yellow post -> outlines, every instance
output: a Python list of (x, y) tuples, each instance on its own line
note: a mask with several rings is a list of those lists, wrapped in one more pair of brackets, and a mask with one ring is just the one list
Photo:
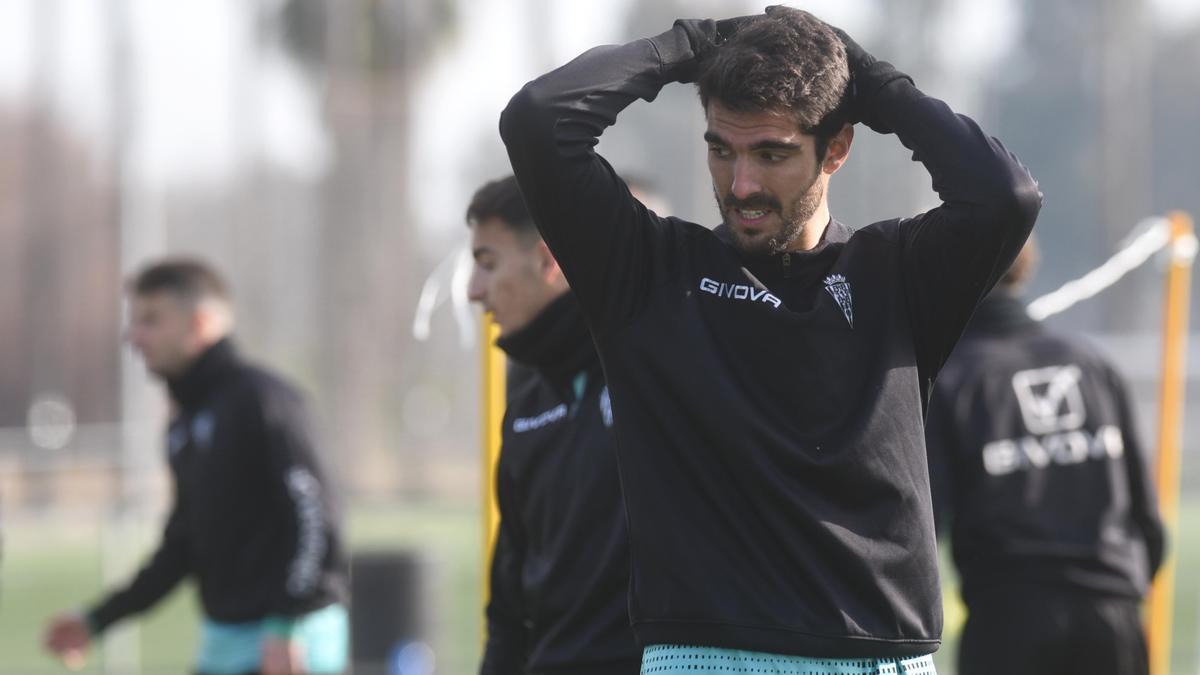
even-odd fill
[(502, 351), (494, 345), (500, 330), (488, 314), (482, 322), (481, 416), (482, 478), (483, 547), (482, 554), (483, 603), (486, 605), (490, 591), (490, 562), (495, 534), (499, 521), (499, 516), (495, 493), (495, 473), (501, 442), (501, 426), (506, 404), (505, 388), (506, 358)]
[[(1164, 312), (1163, 349), (1157, 455), (1154, 474), (1162, 518), (1168, 534), (1169, 552), (1177, 547), (1177, 539), (1173, 536), (1177, 530), (1179, 503), (1180, 451), (1191, 265), (1196, 251), (1196, 242), (1191, 219), (1183, 212), (1174, 212), (1168, 216), (1170, 227), (1170, 259), (1166, 283), (1166, 298)], [(1169, 675), (1175, 564), (1175, 555), (1171, 552), (1166, 558), (1151, 590), (1148, 612), (1148, 637), (1151, 675)]]

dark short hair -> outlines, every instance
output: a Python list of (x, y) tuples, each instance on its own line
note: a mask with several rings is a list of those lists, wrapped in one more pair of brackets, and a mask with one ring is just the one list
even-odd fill
[(850, 76), (844, 44), (829, 26), (808, 12), (792, 8), (776, 7), (770, 14), (751, 19), (701, 63), (697, 85), (702, 105), (707, 109), (710, 101), (718, 101), (724, 106), (736, 111), (778, 111), (791, 115), (803, 132), (819, 138), (818, 158), (823, 157), (827, 140), (840, 130), (847, 118), (841, 108)]
[(207, 299), (214, 299), (228, 301), (230, 297), (227, 284), (210, 266), (196, 259), (184, 258), (171, 258), (149, 264), (137, 273), (128, 284), (128, 291), (134, 295), (143, 296), (163, 292), (170, 293), (191, 305)]
[(499, 219), (519, 237), (530, 240), (541, 237), (526, 205), (515, 177), (511, 175), (485, 184), (474, 193), (466, 212), (466, 219), (469, 226), (473, 227), (489, 219)]

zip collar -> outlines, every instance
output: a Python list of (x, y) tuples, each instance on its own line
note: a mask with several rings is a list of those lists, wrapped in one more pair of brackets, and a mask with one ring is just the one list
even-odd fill
[(793, 278), (798, 268), (805, 266), (807, 262), (823, 255), (831, 244), (842, 244), (848, 241), (854, 232), (852, 228), (831, 218), (824, 230), (821, 238), (812, 249), (763, 255), (746, 254), (737, 249), (732, 236), (727, 226), (722, 224), (713, 230), (714, 236), (729, 247), (753, 277), (766, 281)]
[(198, 357), (182, 375), (167, 380), (167, 386), (172, 398), (185, 410), (193, 409), (202, 404), (211, 392), (231, 373), (237, 369), (241, 361), (236, 349), (229, 338), (225, 338), (211, 346)]
[(572, 392), (572, 383), (579, 373), (599, 370), (599, 360), (578, 301), (572, 292), (567, 291), (553, 301), (527, 325), (509, 335), (498, 339), (496, 344), (513, 360), (535, 369), (556, 388), (564, 392)]

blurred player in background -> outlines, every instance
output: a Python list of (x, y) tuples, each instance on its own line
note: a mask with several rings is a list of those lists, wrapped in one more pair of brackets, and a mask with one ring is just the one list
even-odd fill
[(88, 643), (114, 623), (152, 607), (188, 576), (197, 583), (204, 616), (195, 671), (205, 675), (341, 673), (347, 665), (348, 637), (343, 556), (329, 486), (321, 469), (310, 416), (297, 389), (277, 376), (242, 360), (232, 342), (233, 310), (225, 284), (207, 265), (191, 260), (167, 260), (147, 267), (131, 281), (128, 338), (150, 372), (166, 381), (174, 411), (167, 438), (167, 453), (174, 484), (174, 499), (159, 548), (128, 585), (81, 612), (65, 612), (51, 620), (44, 634), (45, 646), (71, 664), (81, 664)]
[[(597, 47), (522, 88), (501, 115), (500, 130), (530, 212), (581, 303), (611, 386), (622, 488), (628, 513), (632, 567), (630, 609), (647, 673), (930, 673), (941, 630), (941, 601), (922, 421), (928, 389), (975, 307), (1012, 261), (1032, 227), (1041, 200), (1034, 181), (1015, 158), (971, 121), (917, 89), (910, 78), (810, 14), (778, 5), (759, 16), (716, 21), (681, 20), (662, 35), (621, 45)], [(668, 83), (696, 81), (706, 117), (709, 170), (724, 226), (714, 230), (647, 211), (595, 149), (600, 134), (636, 99), (653, 100)], [(895, 134), (929, 172), (943, 204), (923, 214), (880, 222), (856, 231), (830, 218), (827, 196), (833, 176), (848, 158), (856, 121), (880, 133)]]
[(1081, 340), (1050, 331), (1028, 316), (1019, 297), (1037, 262), (1032, 239), (989, 297), (980, 306), (935, 385), (926, 430), (938, 530), (948, 530), (969, 614), (960, 645), (959, 672), (963, 675), (1066, 675), (1074, 673), (1135, 675), (1148, 672), (1147, 652), (1138, 606), (1163, 558), (1164, 536), (1125, 384), (1106, 358)]
[(599, 361), (578, 303), (530, 217), (514, 177), (508, 177), (484, 185), (475, 193), (467, 212), (475, 264), (468, 295), (490, 313), (500, 328), (499, 347), (524, 370), (509, 388), (496, 481), (500, 521), (492, 557), (491, 592), (486, 611), (488, 635), (480, 675), (515, 675), (519, 673), (606, 674), (639, 673), (640, 656), (628, 618), (626, 599), (629, 574), (625, 519), (617, 472), (611, 408)]

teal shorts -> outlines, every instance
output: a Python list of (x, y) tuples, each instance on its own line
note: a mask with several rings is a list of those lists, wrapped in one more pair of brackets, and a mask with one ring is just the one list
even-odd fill
[[(206, 620), (202, 623), (199, 649), (196, 660), (195, 670), (206, 675), (237, 675), (260, 670), (261, 644), (271, 631), (266, 620), (244, 623), (222, 623)], [(335, 604), (296, 618), (291, 638), (303, 646), (307, 672), (321, 675), (342, 673), (347, 667), (349, 643), (349, 623), (347, 610), (341, 605)]]
[(853, 658), (847, 659), (813, 658), (716, 648), (672, 645), (649, 645), (644, 650), (641, 669), (641, 675), (674, 675), (678, 673), (718, 675), (744, 675), (751, 674), (774, 675), (936, 675), (932, 655), (904, 658)]

